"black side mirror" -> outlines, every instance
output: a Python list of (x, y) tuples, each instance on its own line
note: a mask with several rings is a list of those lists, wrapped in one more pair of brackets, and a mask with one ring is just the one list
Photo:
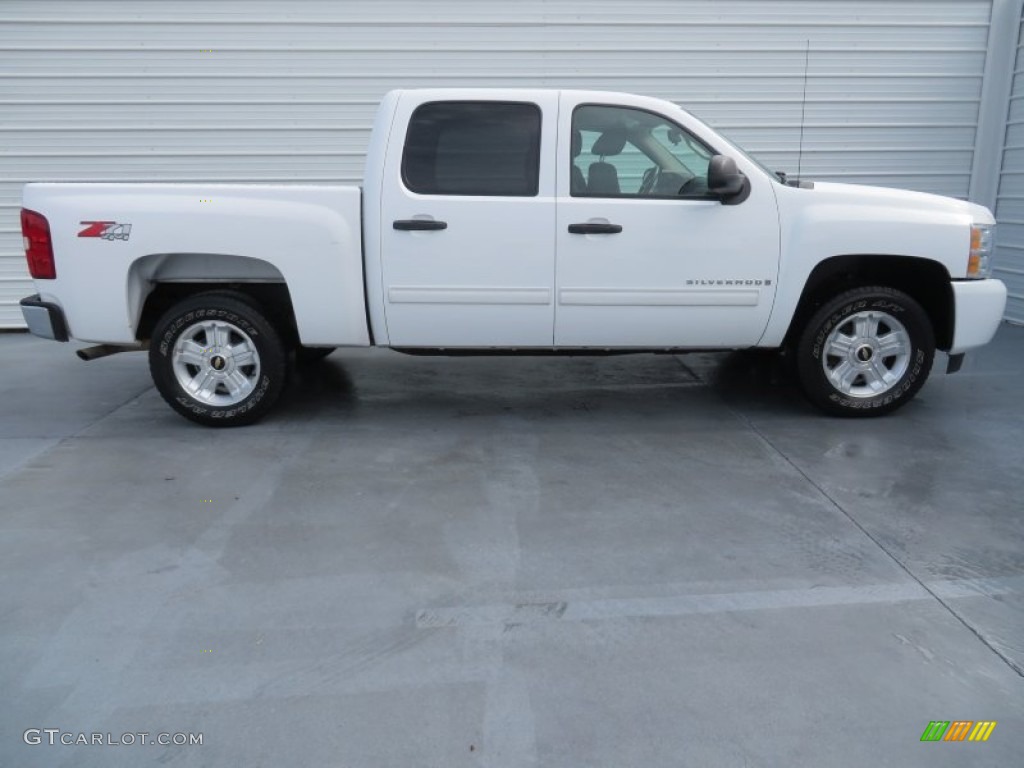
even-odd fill
[(734, 159), (724, 155), (716, 155), (711, 158), (708, 170), (708, 189), (710, 193), (724, 202), (733, 204), (743, 201), (735, 199), (741, 195), (745, 199), (749, 189), (749, 183), (744, 174), (740, 172)]

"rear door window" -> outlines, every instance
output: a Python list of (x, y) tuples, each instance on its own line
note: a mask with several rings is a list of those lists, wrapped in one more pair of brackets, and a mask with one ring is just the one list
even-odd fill
[(541, 110), (536, 104), (509, 102), (462, 102), (431, 102), (417, 107), (410, 120), (403, 156), (402, 173), (405, 186), (414, 193), (428, 195), (498, 196), (529, 197), (538, 195), (540, 151)]

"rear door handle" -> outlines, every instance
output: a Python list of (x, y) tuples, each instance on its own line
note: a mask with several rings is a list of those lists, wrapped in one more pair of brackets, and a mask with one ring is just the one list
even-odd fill
[(606, 223), (578, 223), (568, 225), (568, 232), (571, 234), (614, 234), (621, 233), (623, 229), (621, 225)]
[(409, 231), (437, 231), (447, 229), (447, 222), (427, 219), (408, 219), (406, 220), (394, 220), (393, 225), (394, 230)]

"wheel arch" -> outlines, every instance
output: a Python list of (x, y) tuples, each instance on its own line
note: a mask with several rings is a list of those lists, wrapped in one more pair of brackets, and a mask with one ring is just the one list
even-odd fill
[(132, 319), (137, 340), (148, 340), (159, 317), (175, 304), (190, 296), (219, 289), (228, 290), (241, 296), (267, 313), (285, 338), (297, 341), (298, 333), (291, 295), (284, 277), (276, 267), (262, 259), (226, 254), (200, 253), (176, 254), (150, 254), (139, 258), (129, 268), (126, 288), (129, 314)]
[(955, 322), (955, 305), (950, 275), (946, 267), (938, 261), (919, 257), (859, 254), (835, 256), (820, 262), (809, 275), (784, 338), (783, 346), (791, 347), (802, 329), (817, 309), (832, 296), (854, 287), (873, 285), (887, 286), (904, 292), (920, 304), (930, 320), (938, 349), (948, 350), (952, 345)]

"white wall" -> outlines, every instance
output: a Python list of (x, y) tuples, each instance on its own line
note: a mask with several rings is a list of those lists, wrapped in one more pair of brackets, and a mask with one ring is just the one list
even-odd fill
[(311, 0), (82, 0), (78, 2), (5, 0), (0, 12), (0, 328), (21, 326), (16, 300), (29, 293), (17, 219), (21, 183), (31, 180), (321, 181), (358, 183), (376, 99), (389, 88), (462, 84), (588, 87), (633, 91), (678, 101), (775, 166), (795, 172), (804, 80), (804, 45), (811, 42), (803, 164), (804, 177), (893, 185), (966, 197), (970, 185), (992, 0), (522, 0), (515, 2), (380, 0), (365, 3)]
[(995, 260), (995, 275), (1007, 283), (1010, 294), (1006, 317), (1015, 322), (1024, 323), (1024, 22), (1019, 28), (1016, 61), (1003, 152), (1003, 160), (996, 207), (998, 225), (997, 238), (997, 252)]

